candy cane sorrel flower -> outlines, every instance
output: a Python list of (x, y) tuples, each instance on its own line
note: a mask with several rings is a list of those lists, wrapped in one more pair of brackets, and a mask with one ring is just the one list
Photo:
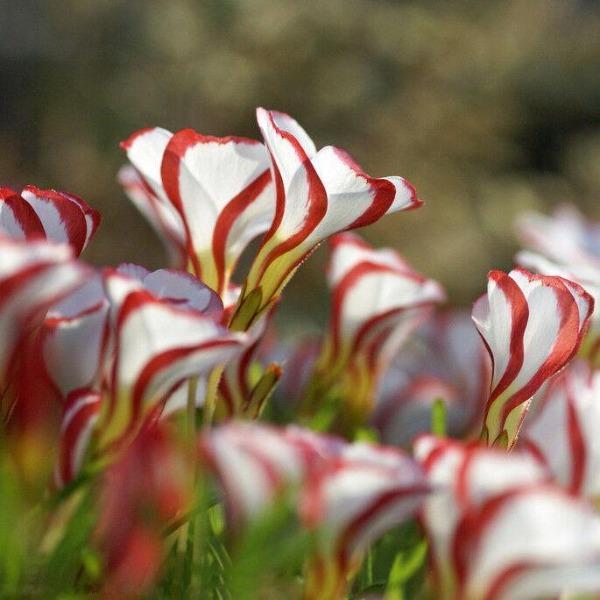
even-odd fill
[(597, 307), (600, 296), (600, 224), (587, 220), (574, 206), (562, 205), (557, 208), (551, 216), (547, 216), (533, 212), (525, 214), (517, 219), (516, 227), (519, 238), (527, 249), (518, 253), (515, 259), (516, 263), (534, 272), (564, 277), (581, 285), (596, 301), (596, 309), (593, 313), (589, 332), (582, 345), (580, 353), (585, 356), (591, 363), (597, 366), (600, 358), (600, 312)]
[[(208, 374), (216, 365), (224, 363), (244, 348), (244, 339), (242, 335), (230, 333), (211, 317), (187, 308), (179, 308), (165, 299), (159, 299), (147, 291), (134, 289), (123, 296), (116, 318), (116, 340), (114, 365), (110, 377), (110, 397), (103, 410), (99, 425), (102, 447), (109, 447), (134, 434), (145, 418), (156, 409), (160, 409), (170, 394), (186, 379)], [(116, 281), (113, 277), (112, 293), (117, 296), (121, 293), (122, 285), (128, 286), (129, 282)]]
[(355, 235), (347, 233), (333, 237), (331, 256), (327, 272), (331, 295), (331, 309), (329, 326), (308, 392), (310, 405), (315, 406), (330, 389), (335, 388), (345, 401), (345, 410), (363, 417), (372, 407), (379, 378), (405, 340), (429, 313), (433, 305), (445, 300), (445, 293), (438, 283), (415, 272), (400, 255), (391, 249), (375, 250)]
[[(276, 207), (274, 220), (252, 265), (241, 302), (247, 302), (259, 312), (276, 298), (301, 262), (321, 242), (335, 233), (368, 225), (389, 213), (418, 207), (422, 204), (412, 186), (400, 176), (374, 178), (367, 175), (346, 151), (327, 145), (318, 152), (314, 143), (301, 126), (287, 114), (258, 108), (257, 113), (258, 123), (271, 158), (272, 177), (276, 187)], [(246, 318), (243, 309), (240, 317), (242, 326)]]
[(459, 582), (453, 562), (455, 548), (460, 541), (458, 531), (459, 525), (464, 515), (477, 507), (487, 499), (523, 485), (547, 482), (550, 478), (549, 472), (532, 457), (526, 454), (513, 453), (509, 455), (476, 443), (466, 444), (454, 440), (442, 439), (429, 435), (422, 435), (415, 440), (414, 453), (426, 473), (433, 492), (425, 501), (421, 514), (430, 545), (430, 563), (434, 572), (436, 588), (444, 598), (453, 598)]
[(122, 177), (127, 191), (137, 204), (145, 207), (144, 211), (165, 240), (172, 254), (177, 254), (183, 232), (187, 257), (192, 271), (204, 282), (222, 295), (226, 290), (230, 276), (241, 254), (251, 240), (268, 230), (275, 214), (274, 191), (269, 170), (269, 159), (265, 147), (259, 142), (251, 139), (236, 137), (219, 138), (200, 134), (190, 129), (183, 130), (173, 134), (161, 128), (153, 128), (134, 133), (123, 145), (131, 162), (143, 178), (145, 185), (140, 187), (131, 176)]
[(91, 272), (86, 266), (76, 261), (71, 249), (68, 245), (51, 243), (41, 240), (22, 242), (0, 236), (0, 253), (2, 257), (0, 261), (0, 385), (4, 388), (9, 383), (10, 373), (14, 368), (20, 346), (28, 336), (41, 322), (48, 307), (79, 286), (83, 285)]
[(600, 425), (600, 371), (592, 371), (584, 362), (575, 362), (553, 380), (545, 390), (524, 432), (523, 441), (524, 448), (528, 449), (548, 467), (557, 481), (572, 492), (596, 500), (600, 498), (600, 447), (598, 443), (598, 429)]
[(565, 366), (577, 351), (587, 328), (594, 304), (591, 296), (577, 284), (560, 277), (534, 275), (523, 269), (515, 269), (508, 274), (493, 270), (488, 277), (488, 292), (475, 303), (472, 314), (475, 324), (487, 347), (493, 362), (492, 384), (484, 415), (483, 436), (488, 443), (512, 447), (515, 443), (531, 398), (545, 381)]
[(317, 528), (319, 532), (319, 545), (316, 552), (307, 565), (305, 598), (331, 600), (345, 597), (350, 580), (356, 573), (369, 546), (389, 530), (408, 520), (415, 514), (431, 490), (420, 467), (401, 450), (361, 443), (344, 446), (338, 454), (327, 461), (308, 478), (302, 495), (300, 509), (307, 526)]
[(44, 190), (28, 184), (20, 192), (7, 188), (0, 188), (0, 231), (16, 239), (46, 239), (54, 242), (68, 244), (77, 256), (79, 256), (93, 236), (100, 223), (100, 215), (80, 198), (72, 194), (51, 190)]

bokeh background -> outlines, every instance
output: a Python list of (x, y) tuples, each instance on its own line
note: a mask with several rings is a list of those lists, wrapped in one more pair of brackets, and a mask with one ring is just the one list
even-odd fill
[[(578, 0), (457, 0), (451, 1), (311, 0), (0, 0), (0, 180), (6, 184), (32, 183), (76, 192), (102, 211), (105, 221), (86, 257), (97, 265), (133, 261), (155, 268), (165, 263), (162, 247), (116, 184), (115, 175), (124, 158), (117, 144), (135, 129), (156, 124), (173, 130), (189, 126), (207, 134), (259, 136), (253, 117), (255, 105), (282, 109), (297, 117), (319, 144), (332, 143), (346, 148), (373, 175), (401, 174), (411, 181), (428, 204), (417, 212), (393, 215), (363, 232), (371, 241), (401, 250), (419, 270), (444, 282), (453, 304), (469, 304), (482, 290), (487, 269), (509, 267), (516, 245), (511, 225), (518, 212), (532, 208), (547, 211), (561, 201), (575, 202), (592, 217), (600, 214), (600, 2)], [(326, 251), (321, 248), (303, 268), (287, 290), (284, 316), (292, 323), (318, 321), (327, 307), (322, 269)]]

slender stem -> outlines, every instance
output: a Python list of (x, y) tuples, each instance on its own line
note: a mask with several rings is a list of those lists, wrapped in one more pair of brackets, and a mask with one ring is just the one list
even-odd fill
[(196, 432), (196, 399), (198, 383), (198, 377), (193, 377), (188, 382), (187, 407), (187, 424), (188, 438), (191, 444), (193, 444)]
[(218, 365), (212, 371), (208, 379), (205, 399), (204, 408), (204, 423), (205, 427), (210, 427), (213, 419), (217, 401), (217, 397), (219, 384), (225, 365)]

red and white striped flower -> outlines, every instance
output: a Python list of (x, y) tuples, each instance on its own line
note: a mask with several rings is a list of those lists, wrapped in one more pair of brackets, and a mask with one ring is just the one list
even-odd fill
[(81, 469), (92, 434), (100, 413), (102, 397), (99, 393), (89, 389), (75, 390), (68, 396), (64, 406), (60, 434), (57, 465), (55, 471), (55, 482), (58, 487), (62, 487), (73, 479)]
[(454, 552), (454, 566), (459, 584), (459, 591), (455, 597), (471, 600), (527, 600), (535, 598), (556, 598), (564, 594), (596, 597), (600, 592), (600, 517), (588, 503), (553, 486), (545, 485), (533, 485), (528, 487), (511, 490), (501, 495), (491, 498), (464, 514), (457, 530)]
[[(120, 440), (134, 434), (147, 416), (155, 410), (160, 411), (169, 395), (185, 380), (208, 374), (215, 366), (226, 362), (244, 349), (244, 335), (229, 333), (211, 317), (170, 299), (168, 290), (163, 290), (165, 297), (160, 299), (144, 289), (136, 289), (136, 283), (131, 278), (112, 273), (107, 276), (107, 288), (111, 302), (116, 308), (115, 357), (109, 384), (111, 394), (103, 412), (99, 428), (103, 447), (115, 444)], [(207, 305), (211, 303), (211, 291), (205, 298)]]
[(290, 486), (299, 485), (308, 472), (333, 453), (337, 453), (344, 442), (294, 427), (283, 429), (247, 422), (232, 422), (202, 434), (199, 443), (200, 458), (217, 477), (223, 490), (230, 525), (237, 527), (264, 512)]
[(598, 429), (600, 425), (600, 372), (591, 370), (582, 361), (573, 364), (550, 383), (536, 407), (536, 411), (524, 432), (523, 446), (547, 465), (559, 483), (574, 493), (596, 499), (600, 498), (600, 446), (598, 440)]
[(561, 277), (534, 275), (523, 269), (515, 269), (508, 274), (493, 270), (488, 277), (488, 292), (475, 303), (472, 314), (475, 324), (487, 347), (493, 362), (493, 372), (491, 390), (485, 411), (483, 435), (489, 444), (500, 444), (511, 448), (515, 443), (531, 398), (545, 381), (565, 366), (577, 351), (587, 328), (594, 304), (592, 297), (577, 284)]
[(79, 286), (83, 285), (91, 273), (87, 267), (75, 260), (71, 248), (41, 240), (24, 242), (0, 237), (0, 325), (0, 384), (6, 385), (18, 354), (20, 346), (33, 330), (40, 325), (48, 307)]
[(29, 184), (19, 192), (8, 188), (0, 188), (0, 232), (16, 239), (46, 239), (54, 242), (68, 244), (78, 257), (94, 234), (100, 222), (100, 215), (77, 196), (64, 192), (40, 189)]
[(345, 151), (328, 145), (318, 151), (313, 142), (301, 126), (290, 115), (258, 108), (257, 120), (272, 161), (272, 175), (276, 189), (276, 209), (274, 221), (253, 264), (248, 277), (245, 296), (252, 294), (260, 296), (250, 301), (260, 310), (278, 296), (287, 281), (305, 257), (321, 242), (335, 233), (368, 225), (389, 213), (418, 207), (422, 204), (412, 186), (401, 177), (374, 178), (367, 175)]
[(146, 199), (146, 206), (151, 205), (156, 216), (151, 219), (165, 234), (167, 230), (164, 224), (172, 218), (166, 216), (165, 201), (169, 201), (181, 220), (190, 267), (198, 278), (223, 295), (228, 285), (230, 276), (240, 256), (250, 241), (267, 230), (272, 223), (275, 207), (274, 192), (269, 171), (268, 153), (259, 141), (236, 137), (219, 138), (200, 134), (190, 129), (183, 130), (173, 134), (163, 129), (153, 128), (134, 133), (123, 145), (131, 162), (144, 179), (157, 201)]
[(466, 444), (447, 439), (441, 439), (431, 435), (421, 435), (414, 443), (414, 454), (425, 471), (434, 492), (426, 499), (421, 516), (430, 542), (430, 561), (433, 567), (438, 589), (448, 598), (454, 598), (453, 592), (458, 584), (453, 562), (456, 545), (460, 542), (458, 530), (464, 515), (476, 509), (486, 500), (513, 488), (538, 482), (547, 482), (551, 474), (536, 460), (528, 454), (513, 453), (509, 455), (497, 449), (491, 449), (476, 443)]
[(307, 598), (332, 599), (344, 597), (349, 581), (357, 571), (367, 548), (390, 529), (408, 520), (416, 514), (430, 490), (422, 470), (414, 461), (400, 450), (361, 443), (346, 445), (339, 453), (328, 460), (308, 478), (303, 491), (300, 507), (301, 513), (308, 527), (319, 529), (320, 543), (317, 555), (309, 562), (305, 594)]
[(380, 434), (380, 438), (384, 443), (403, 446), (410, 444), (416, 435), (430, 431), (432, 404), (442, 398), (446, 407), (448, 434), (454, 437), (461, 437), (481, 427), (480, 420), (489, 391), (491, 368), (488, 354), (468, 314), (455, 312), (439, 314), (419, 330), (414, 340), (402, 351), (384, 376), (378, 393), (377, 404), (371, 421)]
[(596, 366), (600, 357), (600, 312), (597, 307), (600, 296), (600, 224), (588, 221), (574, 206), (564, 205), (557, 208), (552, 216), (547, 216), (536, 213), (528, 213), (517, 220), (517, 231), (524, 245), (529, 249), (518, 253), (514, 260), (520, 265), (534, 272), (564, 277), (581, 285), (596, 300), (596, 309), (592, 316), (590, 330), (582, 346), (581, 352)]
[(328, 268), (328, 281), (332, 291), (330, 323), (316, 370), (316, 378), (323, 382), (341, 380), (342, 395), (349, 397), (360, 410), (371, 408), (379, 377), (404, 341), (429, 313), (432, 306), (444, 300), (446, 295), (440, 285), (414, 271), (400, 255), (391, 249), (374, 250), (357, 236), (346, 233), (332, 239), (332, 252)]

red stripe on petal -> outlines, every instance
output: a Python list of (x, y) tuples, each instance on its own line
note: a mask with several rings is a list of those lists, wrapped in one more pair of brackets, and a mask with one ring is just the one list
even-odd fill
[(213, 256), (218, 276), (218, 291), (221, 295), (224, 294), (226, 262), (226, 248), (229, 234), (234, 224), (239, 217), (259, 196), (264, 190), (269, 183), (271, 177), (270, 172), (266, 170), (229, 202), (220, 213), (214, 227), (212, 243)]

